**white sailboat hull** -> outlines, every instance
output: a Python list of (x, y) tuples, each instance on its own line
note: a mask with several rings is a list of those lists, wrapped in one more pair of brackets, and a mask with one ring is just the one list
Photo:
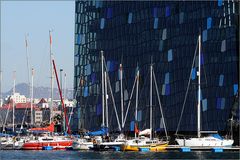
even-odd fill
[(230, 139), (220, 139), (213, 137), (202, 137), (200, 138), (181, 139), (176, 139), (177, 143), (181, 146), (194, 147), (231, 147), (234, 141)]
[(78, 139), (74, 141), (72, 145), (72, 148), (75, 150), (88, 150), (93, 147), (93, 142), (88, 142), (84, 139)]

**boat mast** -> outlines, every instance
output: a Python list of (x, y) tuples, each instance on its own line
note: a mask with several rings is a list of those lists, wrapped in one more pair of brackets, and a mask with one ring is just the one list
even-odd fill
[[(0, 66), (0, 107), (2, 107), (3, 99), (2, 99), (2, 70), (1, 70), (1, 66)], [(1, 119), (3, 118), (1, 117)], [(0, 65), (2, 65), (0, 64)], [(0, 60), (1, 61), (1, 60)], [(1, 62), (0, 63), (1, 63)]]
[(30, 98), (31, 103), (30, 101), (31, 107), (31, 124), (32, 126), (34, 122), (33, 121), (33, 80), (34, 74), (34, 70), (32, 67), (31, 81), (31, 100)]
[(104, 75), (105, 80), (104, 78), (105, 82), (104, 80), (105, 86), (105, 98), (106, 112), (106, 127), (108, 128), (109, 127), (108, 120), (108, 105), (107, 98), (108, 100), (107, 87), (107, 74), (105, 70)]
[(152, 75), (153, 69), (152, 63), (151, 62), (150, 69), (150, 139), (152, 139), (152, 79), (153, 73)]
[(14, 126), (15, 124), (15, 104), (14, 99), (15, 91), (15, 87), (16, 75), (16, 71), (14, 71), (13, 74), (13, 96), (12, 100), (13, 114), (13, 118), (12, 116), (13, 122), (13, 126), (12, 129), (14, 133), (15, 130)]
[(104, 96), (105, 96), (104, 93), (104, 66), (103, 62), (104, 64), (103, 59), (103, 51), (101, 51), (101, 72), (102, 76), (101, 74), (102, 78), (101, 76), (102, 82), (101, 81), (102, 89), (102, 125), (104, 128), (105, 124), (105, 115), (104, 117), (105, 112), (104, 107), (105, 109)]
[(123, 122), (124, 124), (123, 117), (124, 119), (123, 115), (123, 111), (124, 113), (123, 108), (123, 87), (122, 80), (123, 76), (122, 71), (122, 64), (120, 64), (120, 90), (121, 94), (120, 92), (121, 96), (121, 114), (122, 128), (122, 130), (124, 126)]
[(51, 30), (49, 30), (50, 45), (50, 75), (51, 83), (50, 81), (51, 85), (51, 95), (50, 110), (50, 124), (52, 122), (52, 118), (53, 106), (53, 69), (52, 62), (53, 58), (52, 49), (52, 41)]
[[(137, 119), (138, 113), (137, 115), (138, 103), (138, 94), (139, 80), (139, 70), (137, 67), (137, 78), (136, 91), (136, 100), (135, 113), (135, 124), (136, 126)], [(135, 133), (135, 139), (137, 136), (136, 131)]]
[(201, 107), (200, 103), (201, 86), (200, 88), (201, 82), (201, 52), (200, 54), (201, 50), (201, 35), (199, 35), (198, 40), (199, 45), (199, 49), (198, 52), (199, 50), (198, 63), (198, 100), (197, 115), (197, 135), (199, 139), (201, 135), (200, 130), (201, 126), (200, 117), (201, 108), (199, 107)]

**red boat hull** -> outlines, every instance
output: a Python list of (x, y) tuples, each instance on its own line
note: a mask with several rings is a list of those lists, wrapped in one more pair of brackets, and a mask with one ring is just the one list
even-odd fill
[(67, 141), (59, 141), (53, 142), (55, 141), (45, 142), (28, 142), (24, 143), (24, 145), (22, 147), (23, 150), (42, 150), (44, 146), (52, 146), (54, 150), (62, 150), (67, 148), (65, 147), (71, 147), (73, 142), (74, 141), (71, 140)]

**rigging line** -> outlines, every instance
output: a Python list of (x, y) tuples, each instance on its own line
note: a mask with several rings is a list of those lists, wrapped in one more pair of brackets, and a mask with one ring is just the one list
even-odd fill
[(158, 89), (158, 84), (157, 83), (155, 73), (153, 68), (153, 77), (155, 85), (157, 97), (158, 99), (160, 111), (162, 116), (162, 120), (164, 127), (165, 134), (167, 138), (168, 141), (167, 127), (166, 129), (165, 119), (163, 113), (161, 102)]
[(113, 94), (111, 85), (109, 76), (107, 69), (107, 67), (106, 63), (105, 58), (103, 58), (104, 62), (104, 66), (106, 71), (107, 71), (106, 74), (107, 72), (107, 80), (109, 87), (110, 93), (112, 98), (114, 110), (116, 115), (117, 121), (119, 127), (119, 131), (121, 131), (121, 127), (119, 119), (117, 112), (116, 106)]
[(189, 78), (187, 88), (185, 95), (183, 104), (182, 109), (180, 116), (180, 118), (178, 122), (177, 128), (175, 134), (176, 135), (177, 135), (180, 125), (182, 119), (183, 113), (185, 106), (186, 102), (189, 89), (189, 87), (191, 80), (192, 71), (195, 61), (197, 51), (199, 43), (199, 41), (196, 46), (194, 55), (192, 64)]

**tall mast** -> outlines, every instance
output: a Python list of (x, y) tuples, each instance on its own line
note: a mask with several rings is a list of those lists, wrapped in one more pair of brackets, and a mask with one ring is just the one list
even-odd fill
[(199, 35), (198, 40), (199, 45), (199, 49), (198, 52), (199, 50), (198, 63), (198, 100), (197, 115), (197, 135), (199, 139), (201, 135), (200, 130), (201, 126), (200, 117), (201, 108), (199, 107), (201, 107), (200, 103), (201, 86), (200, 87), (201, 83), (201, 35)]
[(13, 113), (13, 118), (12, 116), (13, 122), (13, 128), (12, 129), (14, 133), (15, 130), (15, 126), (14, 128), (15, 122), (15, 102), (14, 98), (15, 92), (15, 85), (16, 81), (15, 83), (16, 79), (16, 71), (14, 71), (13, 74), (13, 97), (12, 101)]
[(31, 81), (31, 97), (30, 102), (31, 100), (30, 104), (31, 102), (31, 125), (33, 125), (34, 121), (33, 123), (34, 119), (33, 121), (33, 80), (34, 74), (34, 70), (32, 67)]
[(106, 127), (108, 128), (109, 127), (108, 120), (108, 102), (107, 98), (108, 100), (107, 87), (107, 73), (105, 70), (104, 75), (105, 80), (104, 78), (105, 82), (104, 80), (105, 84), (105, 98), (106, 112)]
[(29, 62), (28, 47), (28, 39), (27, 41), (28, 34), (25, 35), (25, 39), (26, 53), (27, 67), (28, 80), (29, 92), (29, 99), (31, 95), (31, 91), (30, 78), (30, 70), (29, 65), (30, 67)]
[[(136, 98), (135, 111), (135, 124), (137, 122), (137, 118), (138, 114), (137, 115), (138, 103), (138, 94), (139, 80), (139, 69), (137, 68), (138, 69), (137, 72), (137, 78), (136, 91)], [(135, 133), (135, 139), (137, 136), (136, 131)]]
[(153, 129), (152, 124), (152, 79), (153, 73), (152, 75), (153, 71), (153, 67), (151, 62), (150, 69), (150, 139), (152, 139), (152, 127)]
[(66, 98), (66, 72), (64, 75), (64, 96), (63, 97), (65, 101)]
[(103, 62), (104, 64), (103, 59), (103, 51), (101, 51), (101, 66), (102, 80), (101, 84), (102, 86), (102, 126), (105, 126), (105, 115), (104, 117), (105, 112), (104, 107), (105, 109), (104, 96), (104, 66)]
[(121, 114), (122, 128), (124, 127), (124, 120), (123, 122), (124, 117), (123, 112), (124, 114), (123, 105), (123, 85), (122, 81), (123, 77), (122, 70), (122, 64), (120, 64), (120, 85), (121, 99)]
[[(2, 99), (2, 71), (1, 71), (1, 66), (0, 66), (0, 107), (2, 107), (3, 99)], [(2, 65), (0, 64), (0, 65)], [(1, 60), (0, 60), (1, 61)], [(1, 62), (0, 63), (1, 63)], [(2, 117), (1, 118), (2, 118)]]
[(50, 45), (50, 72), (51, 86), (51, 96), (50, 111), (50, 124), (52, 121), (51, 117), (52, 119), (53, 105), (53, 69), (52, 62), (53, 58), (52, 49), (52, 40), (51, 31), (49, 31)]

